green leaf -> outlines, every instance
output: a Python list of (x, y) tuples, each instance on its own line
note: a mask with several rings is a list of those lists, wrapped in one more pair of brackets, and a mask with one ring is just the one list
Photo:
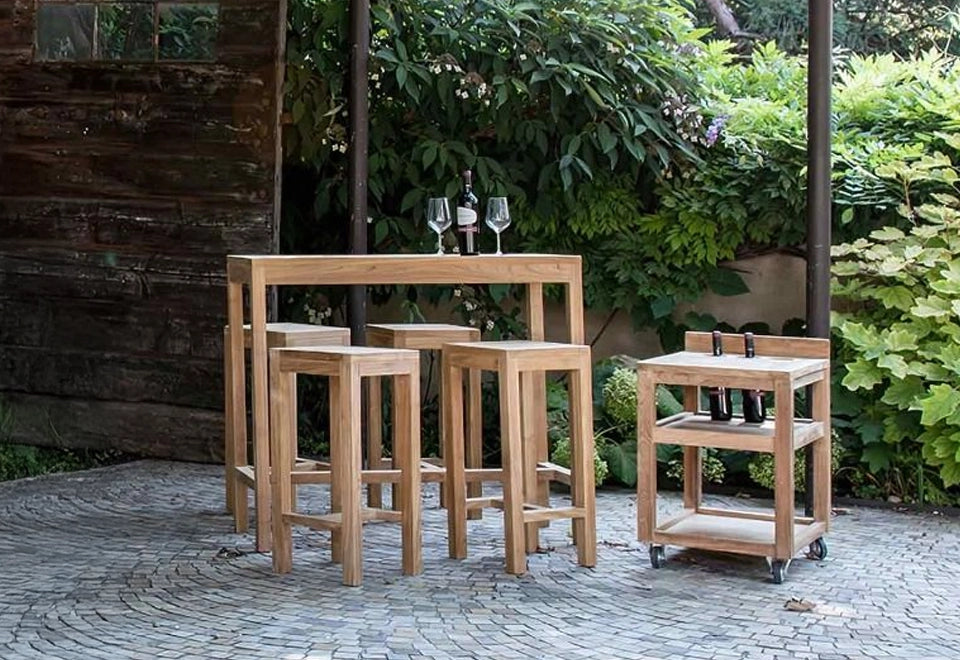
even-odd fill
[(894, 455), (894, 451), (892, 447), (884, 443), (876, 443), (863, 447), (861, 454), (861, 461), (868, 464), (869, 471), (874, 474), (879, 473), (888, 468)]
[(948, 384), (941, 384), (930, 387), (930, 395), (920, 401), (922, 411), (921, 422), (924, 426), (932, 426), (937, 422), (950, 416), (960, 407), (960, 393)]
[(711, 275), (708, 281), (708, 285), (711, 291), (722, 296), (734, 296), (749, 293), (749, 289), (741, 276), (733, 270), (726, 268), (717, 268)]
[(922, 381), (916, 377), (909, 377), (902, 380), (898, 380), (891, 383), (882, 397), (881, 401), (889, 405), (895, 406), (903, 411), (909, 409), (914, 405), (918, 398), (925, 394), (926, 390)]
[(675, 299), (671, 296), (663, 296), (656, 299), (650, 303), (651, 312), (654, 319), (664, 318), (670, 315), (673, 311), (676, 305)]
[(842, 382), (843, 386), (851, 390), (864, 389), (870, 389), (881, 382), (883, 378), (882, 372), (871, 362), (858, 358), (854, 363), (846, 365), (848, 373), (844, 378)]
[(510, 292), (510, 284), (492, 284), (487, 287), (491, 296), (496, 303), (500, 303)]
[(626, 486), (633, 487), (637, 484), (636, 453), (636, 440), (630, 440), (621, 444), (611, 443), (604, 446), (601, 450), (602, 458), (606, 461), (612, 475)]
[(904, 328), (897, 328), (885, 333), (882, 340), (888, 350), (892, 352), (909, 351), (915, 350), (918, 348), (916, 335)]
[(894, 227), (886, 227), (879, 230), (876, 230), (870, 233), (870, 237), (875, 240), (887, 242), (902, 239), (906, 236), (904, 234), (901, 230)]
[(887, 354), (882, 356), (878, 359), (877, 366), (890, 372), (895, 378), (900, 379), (906, 378), (908, 371), (908, 365), (902, 356), (894, 354)]
[(921, 318), (931, 318), (943, 316), (949, 314), (953, 309), (950, 302), (937, 296), (929, 296), (917, 300), (917, 304), (909, 310), (912, 314)]

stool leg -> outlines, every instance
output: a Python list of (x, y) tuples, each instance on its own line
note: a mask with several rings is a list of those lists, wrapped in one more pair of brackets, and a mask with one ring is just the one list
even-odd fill
[[(542, 379), (542, 374), (537, 372), (521, 372), (520, 377), (520, 413), (522, 432), (523, 494), (524, 502), (543, 504), (539, 502), (539, 488), (537, 472), (538, 454), (538, 426), (537, 422), (538, 408), (538, 402), (536, 398), (536, 380), (538, 376)], [(526, 552), (531, 553), (536, 551), (539, 546), (539, 534), (540, 524), (536, 522), (525, 524), (525, 540)]]
[[(367, 381), (368, 406), (367, 417), (367, 461), (368, 469), (380, 469), (382, 465), (382, 383), (380, 377), (370, 377)], [(367, 505), (371, 508), (382, 508), (382, 485), (378, 483), (370, 483), (367, 487)]]
[[(291, 441), (291, 452), (290, 459), (291, 471), (296, 471), (296, 467), (299, 453), (298, 434), (298, 408), (297, 385), (297, 374), (294, 372), (290, 374), (292, 379), (292, 386), (289, 393), (286, 411), (288, 419), (289, 428), (293, 429)], [(298, 485), (291, 483), (291, 500), (292, 502), (291, 511), (296, 511), (298, 508)]]
[(577, 549), (578, 563), (582, 566), (593, 567), (596, 563), (595, 479), (593, 458), (594, 448), (592, 409), (592, 386), (590, 380), (590, 360), (588, 356), (582, 362), (580, 368), (571, 372), (570, 407), (570, 420), (572, 455), (571, 486), (573, 507), (584, 509), (584, 517), (573, 519), (573, 534)]
[[(392, 469), (400, 469), (401, 465), (399, 458), (399, 454), (397, 429), (399, 428), (397, 421), (403, 410), (403, 406), (399, 404), (396, 389), (396, 382), (393, 378), (390, 394), (391, 398), (391, 412), (393, 423), (391, 438), (391, 459), (389, 464)], [(393, 510), (398, 511), (402, 510), (402, 498), (400, 490), (400, 483), (394, 482), (391, 487), (391, 505)], [(419, 410), (419, 400), (417, 404)]]
[(464, 444), (462, 370), (452, 363), (446, 350), (442, 354), (442, 374), (441, 383), (442, 395), (441, 408), (445, 410), (442, 438), (445, 445), (445, 478), (444, 482), (448, 495), (447, 505), (448, 537), (449, 557), (463, 559), (467, 554), (466, 531), (466, 492), (464, 466)]
[[(468, 468), (479, 469), (483, 467), (482, 416), (482, 371), (475, 369), (468, 371), (467, 394), (467, 417), (466, 464)], [(483, 485), (481, 481), (470, 482), (467, 488), (468, 497), (483, 497)], [(474, 520), (481, 519), (483, 513), (482, 509), (478, 508), (468, 511), (468, 518)]]
[(358, 367), (347, 362), (341, 369), (341, 379), (338, 415), (340, 419), (339, 429), (340, 459), (338, 465), (333, 466), (334, 471), (338, 471), (341, 502), (341, 523), (343, 562), (343, 585), (358, 586), (362, 583), (362, 522), (361, 501), (362, 479), (362, 440), (361, 379)]
[[(285, 573), (291, 571), (292, 561), (292, 534), (291, 525), (285, 518), (285, 514), (293, 511), (292, 461), (296, 444), (296, 426), (291, 424), (292, 418), (289, 412), (296, 386), (296, 373), (280, 373), (278, 359), (270, 363), (270, 384), (271, 436), (270, 441), (272, 465), (271, 477), (272, 535), (273, 539), (272, 552), (273, 570), (278, 573)], [(262, 513), (258, 510), (258, 517)]]
[[(341, 390), (343, 386), (339, 377), (333, 376), (328, 379), (329, 387), (329, 400), (330, 422), (329, 440), (330, 462), (330, 507), (331, 513), (338, 513), (342, 512), (341, 481), (339, 467), (342, 461), (341, 430)], [(336, 564), (342, 563), (342, 535), (340, 529), (334, 528), (331, 532), (331, 560)]]
[[(447, 466), (446, 453), (446, 448), (447, 442), (446, 435), (445, 414), (444, 410), (445, 406), (441, 396), (441, 401), (438, 407), (438, 424), (440, 431), (440, 439), (438, 449), (438, 454), (441, 466)], [(442, 509), (448, 509), (448, 494), (449, 490), (445, 479), (439, 485), (439, 507)], [(439, 385), (442, 392), (443, 391), (445, 375), (441, 367), (441, 372), (439, 377), (440, 381)]]
[(507, 360), (500, 370), (500, 407), (504, 481), (503, 494), (506, 559), (506, 569), (509, 574), (522, 575), (527, 569), (524, 539), (523, 508), (523, 482), (524, 476), (520, 387), (520, 374), (511, 361)]
[(394, 417), (396, 445), (394, 459), (401, 471), (401, 479), (399, 487), (402, 534), (402, 570), (405, 575), (414, 575), (422, 572), (420, 441), (420, 400), (419, 373), (393, 377), (393, 396), (396, 403)]

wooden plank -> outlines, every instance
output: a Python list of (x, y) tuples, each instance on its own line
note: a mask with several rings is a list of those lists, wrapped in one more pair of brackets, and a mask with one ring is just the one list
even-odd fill
[(532, 510), (525, 510), (523, 513), (523, 520), (527, 523), (568, 519), (581, 519), (586, 517), (587, 513), (585, 509), (581, 507), (558, 507), (556, 508), (539, 508)]
[(219, 410), (223, 404), (219, 389), (209, 385), (222, 379), (222, 363), (214, 358), (195, 358), (187, 356), (143, 355), (49, 348), (0, 346), (0, 390), (57, 396), (131, 402), (157, 403)]
[[(774, 522), (776, 517), (773, 512), (758, 510), (728, 509), (701, 507), (697, 512), (705, 515), (746, 519)], [(794, 519), (794, 523), (798, 525), (807, 525), (815, 521), (808, 517), (795, 515)]]
[(362, 284), (367, 285), (388, 282), (399, 284), (436, 284), (557, 283), (564, 284), (576, 280), (581, 266), (581, 258), (576, 255), (477, 255), (466, 259), (457, 255), (444, 255), (395, 254), (391, 255), (229, 255), (228, 261), (248, 262), (262, 268), (266, 284), (279, 285)]
[(503, 499), (500, 497), (475, 497), (475, 498), (466, 498), (466, 510), (480, 510), (484, 508), (494, 508), (503, 510)]
[(638, 539), (643, 542), (653, 542), (656, 524), (657, 473), (656, 452), (654, 441), (656, 417), (655, 398), (655, 384), (649, 373), (639, 370), (637, 388), (638, 412), (637, 435), (637, 521)]
[[(830, 343), (828, 339), (775, 336), (765, 335), (754, 335), (755, 356), (778, 356), (802, 358), (830, 359)], [(685, 332), (685, 351), (712, 354), (712, 332)], [(744, 343), (743, 334), (731, 333), (722, 333), (722, 347), (724, 354), (739, 355), (744, 355)]]
[(214, 462), (223, 461), (223, 415), (221, 411), (171, 405), (164, 403), (137, 403), (56, 396), (11, 391), (3, 392), (5, 406), (12, 410), (14, 419), (10, 438), (12, 442), (43, 446), (74, 448), (110, 449), (138, 456), (163, 457), (177, 456), (180, 460)]
[(793, 424), (781, 421), (792, 421), (794, 414), (794, 400), (792, 387), (788, 380), (784, 379), (778, 382), (774, 392), (776, 405), (775, 417), (777, 421), (774, 440), (774, 455), (775, 477), (774, 493), (775, 499), (775, 542), (777, 559), (788, 559), (793, 555), (794, 543), (794, 502), (795, 492), (794, 471), (795, 455), (793, 444)]

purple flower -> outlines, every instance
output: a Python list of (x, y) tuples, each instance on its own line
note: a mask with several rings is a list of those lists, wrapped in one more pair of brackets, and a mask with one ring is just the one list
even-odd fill
[(719, 115), (712, 120), (707, 129), (705, 142), (708, 147), (712, 147), (716, 142), (719, 137), (721, 130), (727, 119), (727, 115)]

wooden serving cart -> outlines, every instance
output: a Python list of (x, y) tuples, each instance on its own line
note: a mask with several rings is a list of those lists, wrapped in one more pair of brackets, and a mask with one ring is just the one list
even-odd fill
[[(711, 353), (711, 334), (688, 332), (684, 351), (638, 362), (638, 539), (649, 544), (651, 564), (658, 569), (665, 560), (665, 544), (768, 557), (774, 583), (782, 583), (792, 558), (805, 546), (814, 558), (823, 559), (828, 549), (823, 538), (828, 529), (831, 504), (830, 394), (829, 389), (829, 340), (759, 336), (755, 338), (756, 357), (743, 358), (743, 335), (723, 334), (723, 356), (717, 357)], [(772, 453), (775, 465), (775, 504), (773, 512), (727, 510), (702, 506), (701, 449), (705, 447)], [(761, 424), (747, 424), (740, 416), (728, 421), (715, 421), (700, 408), (700, 388), (709, 386), (761, 390), (775, 393), (775, 415)], [(659, 443), (684, 447), (684, 511), (664, 522), (656, 520), (657, 472), (656, 447)], [(796, 516), (794, 471), (796, 450), (813, 444), (814, 500), (813, 517)], [(684, 386), (684, 412), (656, 421), (655, 390), (657, 383)], [(794, 417), (794, 391), (809, 386), (812, 390), (812, 419)]]

